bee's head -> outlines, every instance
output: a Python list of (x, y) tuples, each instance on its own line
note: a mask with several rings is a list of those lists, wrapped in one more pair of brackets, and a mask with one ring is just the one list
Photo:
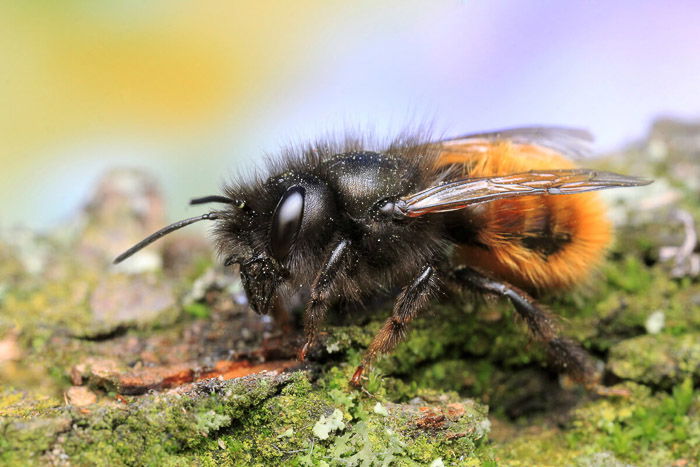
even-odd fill
[(215, 228), (215, 237), (218, 250), (227, 266), (236, 264), (240, 266), (241, 279), (251, 307), (262, 315), (270, 311), (280, 285), (297, 274), (301, 268), (307, 267), (319, 257), (319, 248), (323, 249), (332, 236), (337, 209), (330, 188), (313, 175), (289, 172), (279, 176), (270, 177), (266, 182), (253, 186), (230, 188), (226, 191), (233, 198), (244, 199), (225, 211)]

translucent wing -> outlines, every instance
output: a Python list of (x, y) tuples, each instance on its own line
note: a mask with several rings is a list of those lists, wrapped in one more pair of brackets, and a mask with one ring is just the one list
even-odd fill
[(490, 152), (500, 143), (509, 143), (515, 146), (518, 151), (524, 154), (544, 152), (548, 149), (566, 157), (579, 158), (590, 153), (590, 145), (593, 140), (592, 135), (587, 130), (572, 128), (544, 126), (527, 127), (506, 129), (489, 132), (469, 134), (434, 142), (438, 147), (446, 152), (455, 153), (471, 153), (476, 156)]
[(650, 180), (607, 172), (584, 169), (566, 169), (562, 170), (542, 170), (519, 173), (504, 176), (462, 179), (437, 185), (400, 199), (396, 206), (405, 216), (416, 217), (431, 213), (445, 212), (462, 209), (468, 206), (503, 199), (533, 195), (565, 195), (612, 188), (648, 185)]

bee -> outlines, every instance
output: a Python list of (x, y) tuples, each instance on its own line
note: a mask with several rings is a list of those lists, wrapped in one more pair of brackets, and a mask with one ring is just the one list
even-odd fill
[(339, 143), (322, 142), (287, 151), (269, 166), (269, 176), (225, 185), (222, 194), (193, 199), (190, 204), (219, 203), (222, 208), (168, 225), (116, 257), (117, 264), (163, 236), (197, 221), (212, 220), (214, 241), (225, 266), (237, 265), (251, 308), (260, 315), (269, 313), (277, 297), (290, 295), (305, 287), (309, 293), (303, 317), (305, 342), (298, 355), (304, 361), (332, 304), (340, 298), (359, 301), (386, 290), (399, 290), (391, 314), (368, 347), (350, 382), (360, 387), (364, 372), (378, 355), (392, 351), (406, 336), (409, 323), (439, 294), (456, 287), (507, 298), (531, 331), (532, 336), (544, 346), (551, 361), (575, 380), (593, 386), (596, 374), (587, 354), (576, 341), (560, 336), (553, 316), (533, 299), (531, 294), (566, 289), (583, 282), (602, 260), (610, 242), (612, 229), (602, 200), (594, 190), (641, 186), (652, 182), (642, 178), (576, 167), (573, 160), (581, 156), (592, 137), (584, 130), (552, 127), (526, 127), (441, 139), (401, 136), (380, 147), (371, 147), (358, 138), (347, 138)]

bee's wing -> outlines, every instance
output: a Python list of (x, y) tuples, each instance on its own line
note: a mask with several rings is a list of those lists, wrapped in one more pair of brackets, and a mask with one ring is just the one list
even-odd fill
[(442, 151), (451, 153), (470, 154), (474, 156), (484, 155), (490, 152), (500, 143), (506, 142), (516, 146), (517, 151), (525, 154), (535, 154), (544, 152), (548, 149), (566, 157), (575, 158), (580, 158), (590, 153), (590, 145), (593, 140), (591, 133), (586, 130), (573, 128), (544, 126), (527, 127), (506, 129), (489, 132), (469, 134), (437, 141), (433, 143)]
[(459, 210), (471, 205), (509, 198), (532, 195), (566, 195), (611, 188), (648, 185), (650, 180), (607, 172), (585, 169), (566, 169), (562, 170), (542, 170), (519, 173), (503, 176), (479, 178), (467, 178), (437, 185), (400, 199), (396, 206), (406, 217), (417, 217), (427, 214)]

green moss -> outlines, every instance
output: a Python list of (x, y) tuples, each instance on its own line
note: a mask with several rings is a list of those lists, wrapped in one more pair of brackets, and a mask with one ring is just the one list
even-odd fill
[(534, 428), (513, 433), (507, 442), (495, 443), (494, 448), (494, 457), (498, 465), (505, 465), (514, 467), (547, 466), (557, 466), (572, 465), (574, 460), (582, 453), (573, 446), (569, 446), (563, 438), (560, 430), (550, 428), (532, 427)]
[(189, 315), (196, 318), (203, 318), (201, 319), (208, 318), (211, 314), (211, 310), (207, 305), (197, 302), (188, 304), (183, 307), (183, 311)]
[(26, 392), (8, 389), (0, 392), (0, 417), (9, 417), (21, 419), (28, 419), (53, 415), (56, 407), (60, 406), (61, 402), (54, 398), (40, 394), (30, 394)]
[(691, 333), (678, 336), (672, 334), (646, 335), (623, 341), (611, 349), (608, 365), (612, 371), (621, 378), (627, 379), (657, 387), (668, 387), (687, 378), (700, 378), (700, 333)]
[(633, 293), (648, 290), (648, 288), (654, 280), (652, 273), (642, 262), (637, 256), (627, 255), (621, 261), (606, 263), (604, 271), (608, 284), (615, 290)]
[[(203, 448), (211, 436), (231, 426), (236, 421), (247, 417), (256, 407), (279, 391), (289, 382), (289, 377), (263, 377), (230, 381), (209, 380), (195, 386), (191, 392), (148, 396), (129, 406), (95, 406), (87, 411), (64, 409), (62, 416), (48, 419), (36, 418), (30, 424), (10, 418), (4, 420), (5, 446), (4, 452), (9, 460), (20, 456), (30, 451), (39, 456), (52, 443), (58, 442), (56, 448), (66, 455), (72, 463), (82, 465), (156, 464), (177, 460), (193, 450)], [(59, 442), (55, 435), (63, 430), (62, 438)]]
[[(295, 457), (302, 452), (306, 452), (314, 442), (313, 427), (320, 419), (330, 415), (334, 409), (321, 395), (312, 391), (309, 382), (301, 373), (293, 377), (292, 383), (277, 396), (266, 400), (258, 410), (246, 414), (220, 438), (226, 446), (226, 454), (239, 462), (251, 465), (265, 465), (278, 464)], [(219, 449), (217, 441), (215, 450)]]
[(691, 380), (688, 379), (673, 388), (672, 394), (651, 395), (644, 387), (633, 386), (634, 401), (599, 401), (581, 409), (577, 413), (573, 431), (566, 436), (570, 444), (583, 444), (592, 449), (612, 452), (621, 459), (637, 462), (644, 460), (646, 465), (667, 465), (679, 458), (698, 459), (700, 455), (700, 446), (694, 440), (700, 439), (700, 423), (696, 417), (700, 408), (700, 394), (694, 392)]
[(680, 459), (699, 459), (700, 445), (695, 441), (700, 438), (700, 422), (697, 417), (700, 406), (700, 392), (693, 390), (692, 382), (688, 379), (673, 388), (670, 394), (662, 393), (653, 395), (646, 387), (632, 384), (626, 385), (633, 395), (629, 398), (605, 399), (591, 402), (576, 410), (573, 421), (565, 432), (554, 429), (530, 431), (510, 441), (497, 444), (494, 448), (496, 457), (506, 465), (597, 465), (592, 462), (595, 458), (608, 459), (606, 465), (614, 465), (614, 461), (640, 463), (644, 465), (669, 465)]
[(0, 432), (4, 433), (0, 438), (0, 465), (36, 465), (43, 462), (44, 454), (55, 442), (58, 435), (68, 430), (71, 422), (69, 417), (62, 416), (51, 418), (39, 418), (28, 420), (10, 422), (4, 419), (0, 419)]
[[(3, 420), (2, 460), (7, 462), (49, 460), (57, 454), (78, 465), (121, 465), (125, 464), (184, 465), (198, 464), (225, 465), (317, 464), (322, 461), (360, 462), (379, 457), (389, 462), (397, 461), (401, 464), (425, 463), (436, 459), (478, 458), (478, 445), (488, 431), (484, 408), (469, 401), (461, 402), (457, 410), (436, 428), (424, 428), (416, 421), (424, 416), (417, 406), (388, 405), (385, 410), (375, 410), (377, 400), (348, 391), (344, 403), (338, 405), (323, 387), (313, 387), (303, 372), (280, 377), (261, 376), (232, 381), (209, 380), (195, 385), (191, 392), (146, 396), (129, 405), (93, 406), (86, 411), (63, 409), (54, 418), (38, 418), (26, 423), (14, 417)], [(336, 427), (321, 437), (313, 428), (331, 417)]]
[(87, 303), (87, 296), (90, 286), (90, 282), (82, 278), (74, 278), (55, 281), (43, 284), (41, 288), (27, 289), (15, 289), (6, 293), (2, 303), (3, 319), (12, 323), (23, 331), (24, 336), (31, 336), (30, 345), (39, 351), (49, 338), (52, 326), (58, 326), (74, 332), (79, 332), (89, 324), (91, 319)]

